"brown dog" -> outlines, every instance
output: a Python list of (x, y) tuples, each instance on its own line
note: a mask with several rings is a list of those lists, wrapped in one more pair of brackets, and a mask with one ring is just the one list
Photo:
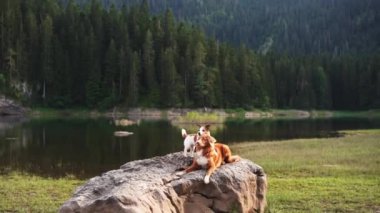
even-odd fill
[[(186, 158), (189, 152), (190, 154), (191, 155), (189, 156), (194, 157), (195, 148), (195, 144), (200, 136), (204, 135), (208, 135), (211, 136), (210, 131), (210, 124), (206, 124), (208, 125), (198, 125), (199, 127), (197, 134), (187, 134), (186, 130), (184, 129), (181, 130), (182, 136), (184, 139), (184, 155)], [(216, 142), (216, 141), (213, 137), (214, 142)]]
[(209, 179), (212, 173), (219, 167), (224, 163), (231, 163), (240, 160), (240, 156), (233, 156), (230, 149), (227, 145), (219, 143), (214, 143), (214, 138), (208, 135), (202, 135), (198, 140), (195, 145), (195, 151), (196, 153), (193, 159), (192, 165), (183, 171), (177, 172), (176, 175), (183, 175), (192, 171), (197, 170), (203, 167), (207, 169), (206, 175), (204, 179), (205, 184), (209, 184)]

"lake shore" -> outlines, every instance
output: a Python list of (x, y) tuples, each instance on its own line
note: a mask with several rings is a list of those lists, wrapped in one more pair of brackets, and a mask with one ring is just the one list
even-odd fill
[(179, 108), (162, 109), (154, 108), (115, 108), (112, 110), (102, 112), (95, 110), (91, 110), (82, 108), (78, 109), (68, 109), (60, 110), (48, 108), (35, 108), (30, 110), (29, 115), (31, 117), (45, 118), (54, 117), (107, 117), (116, 119), (123, 118), (131, 118), (132, 120), (145, 119), (155, 120), (164, 119), (168, 119), (178, 123), (193, 123), (200, 122), (223, 123), (226, 118), (257, 119), (296, 119), (319, 118), (350, 117), (380, 117), (380, 109), (375, 109), (363, 111), (340, 111), (318, 110), (279, 109), (257, 110), (229, 109), (197, 108), (199, 109)]
[[(269, 180), (268, 207), (266, 212), (375, 212), (380, 210), (380, 195), (378, 188), (380, 181), (380, 169), (378, 165), (380, 153), (380, 129), (374, 130), (342, 131), (343, 137), (335, 138), (304, 139), (264, 142), (251, 142), (237, 143), (230, 146), (233, 152), (262, 166), (268, 175)], [(55, 212), (63, 202), (71, 196), (76, 187), (85, 182), (72, 176), (58, 179), (43, 177), (21, 173), (13, 172), (8, 174), (4, 173), (0, 175), (0, 193), (5, 199), (0, 199), (0, 212), (14, 211), (39, 212)]]

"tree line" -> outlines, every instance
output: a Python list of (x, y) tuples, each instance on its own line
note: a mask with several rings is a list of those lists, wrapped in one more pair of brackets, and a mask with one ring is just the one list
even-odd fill
[(0, 21), (0, 90), (3, 94), (15, 97), (27, 104), (34, 106), (64, 107), (85, 106), (90, 108), (107, 109), (116, 105), (131, 107), (139, 106), (148, 107), (216, 107), (231, 108), (242, 107), (247, 109), (258, 108), (351, 109), (364, 109), (380, 107), (380, 54), (368, 54), (336, 56), (327, 54), (322, 54), (311, 56), (298, 56), (270, 51), (264, 56), (243, 45), (236, 47), (206, 36), (199, 28), (176, 20), (171, 9), (159, 15), (151, 15), (147, 1), (133, 7), (124, 6), (120, 8), (114, 6), (104, 7), (100, 2), (93, 0), (87, 4), (80, 6), (73, 0), (63, 3), (52, 0), (7, 0), (1, 2)]

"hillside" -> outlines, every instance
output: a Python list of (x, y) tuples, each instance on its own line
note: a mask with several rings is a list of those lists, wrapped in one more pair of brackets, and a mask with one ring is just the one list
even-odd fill
[[(196, 0), (147, 0), (153, 13), (161, 13), (170, 8), (177, 18), (201, 27), (207, 35), (212, 36), (219, 40), (228, 42), (237, 45), (244, 44), (263, 53), (271, 50), (276, 52), (298, 54), (313, 54), (330, 53), (336, 55), (348, 53), (371, 53), (380, 51), (380, 12), (380, 2), (376, 0), (290, 0)], [(101, 0), (104, 6), (109, 7), (113, 4), (120, 8), (124, 5), (134, 5), (139, 4), (144, 0)], [(91, 0), (78, 0), (81, 4)]]
[(0, 15), (0, 93), (19, 100), (28, 105), (63, 108), (70, 107), (84, 107), (102, 109), (112, 108), (116, 105), (130, 107), (175, 107), (258, 108), (344, 109), (354, 110), (376, 108), (380, 108), (380, 53), (371, 53), (371, 47), (365, 48), (367, 53), (354, 52), (349, 54), (318, 54), (311, 56), (307, 54), (297, 55), (270, 51), (269, 41), (266, 55), (259, 54), (244, 45), (234, 46), (226, 42), (221, 42), (211, 37), (207, 37), (203, 31), (197, 27), (176, 20), (170, 9), (159, 15), (150, 14), (147, 3), (128, 8), (111, 6), (108, 9), (95, 0), (89, 4), (79, 5), (73, 0), (63, 5), (54, 0), (7, 0), (1, 2)]

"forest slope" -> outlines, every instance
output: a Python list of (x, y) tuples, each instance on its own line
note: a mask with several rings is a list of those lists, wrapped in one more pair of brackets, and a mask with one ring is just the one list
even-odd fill
[[(158, 14), (170, 8), (177, 18), (201, 27), (208, 35), (220, 40), (236, 44), (234, 45), (244, 44), (264, 53), (270, 50), (283, 53), (302, 54), (313, 54), (330, 53), (338, 55), (346, 53), (372, 53), (380, 50), (380, 28), (378, 24), (380, 20), (380, 2), (375, 0), (306, 0), (267, 0), (263, 1), (257, 0), (178, 0), (147, 0), (152, 12)], [(124, 5), (139, 5), (144, 0), (101, 0), (104, 6), (109, 7), (113, 4), (120, 8)], [(90, 0), (76, 0), (81, 3), (87, 2)]]

